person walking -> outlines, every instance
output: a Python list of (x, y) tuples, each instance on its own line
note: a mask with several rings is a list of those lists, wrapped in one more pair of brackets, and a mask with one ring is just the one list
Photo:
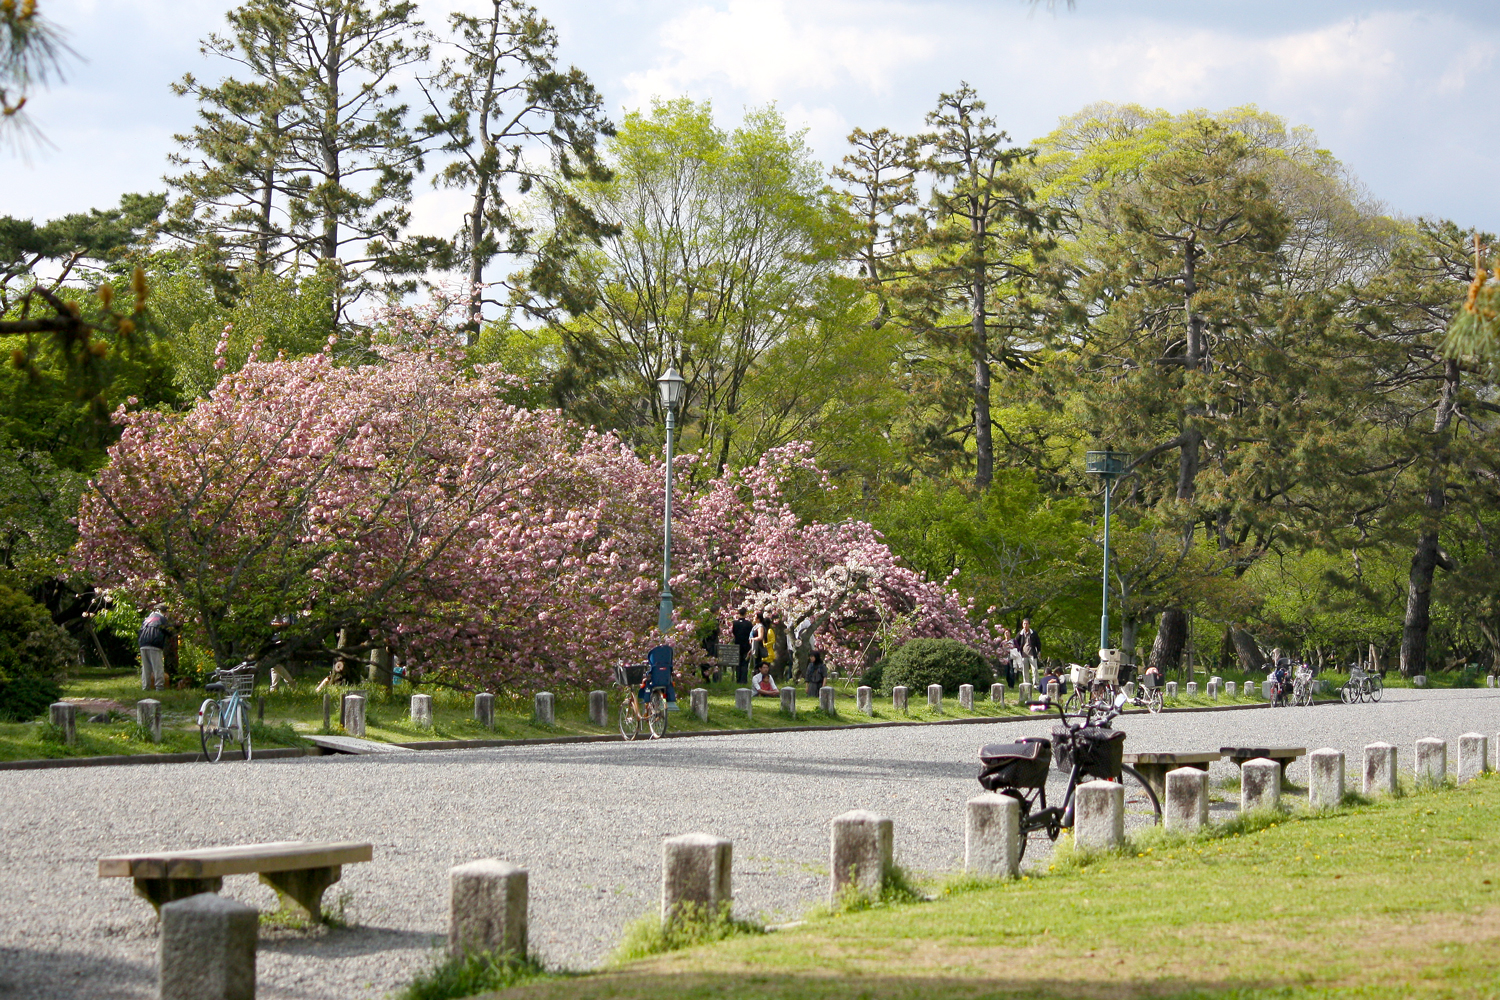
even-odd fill
[(748, 619), (746, 608), (738, 608), (731, 627), (732, 639), (738, 650), (738, 661), (735, 674), (736, 684), (746, 684), (749, 676), (749, 660), (751, 645), (751, 636), (754, 626)]
[(138, 635), (138, 644), (141, 662), (141, 678), (142, 690), (165, 690), (166, 682), (164, 666), (164, 651), (167, 646), (170, 622), (161, 605), (155, 605), (147, 616)]
[(1038, 682), (1038, 674), (1039, 656), (1041, 647), (1039, 636), (1032, 628), (1029, 619), (1023, 619), (1014, 641), (1020, 660), (1018, 665), (1024, 678), (1035, 688)]

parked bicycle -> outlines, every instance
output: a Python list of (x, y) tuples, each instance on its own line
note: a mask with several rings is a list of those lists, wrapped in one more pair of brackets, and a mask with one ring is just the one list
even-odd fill
[(1340, 689), (1341, 700), (1346, 704), (1350, 704), (1364, 701), (1379, 702), (1383, 694), (1383, 682), (1378, 674), (1365, 671), (1359, 664), (1351, 664), (1349, 678)]
[[(257, 669), (255, 661), (246, 661), (233, 668), (215, 670), (213, 681), (205, 684), (205, 689), (211, 696), (202, 702), (197, 719), (203, 752), (207, 761), (216, 762), (222, 759), (227, 744), (238, 744), (244, 760), (251, 761), (253, 752), (249, 712), (249, 699), (253, 692)], [(213, 694), (222, 694), (223, 698), (215, 699)]]
[[(1080, 715), (1070, 716), (1061, 706), (1045, 702), (1029, 703), (1058, 708), (1061, 725), (1053, 728), (1051, 737), (1027, 737), (1016, 743), (987, 745), (980, 750), (982, 766), (978, 780), (983, 788), (1014, 798), (1020, 805), (1020, 854), (1023, 858), (1030, 834), (1038, 831), (1055, 841), (1062, 829), (1071, 829), (1074, 821), (1074, 797), (1078, 782), (1099, 778), (1124, 784), (1126, 816), (1159, 825), (1162, 811), (1155, 793), (1140, 772), (1123, 763), (1125, 732), (1112, 730), (1111, 723), (1128, 701), (1120, 692), (1111, 704), (1092, 706)], [(1061, 805), (1047, 805), (1047, 773), (1054, 764), (1069, 775)]]
[(1313, 681), (1314, 673), (1309, 664), (1299, 664), (1296, 670), (1293, 681), (1293, 704), (1304, 707), (1311, 706), (1313, 699)]
[[(618, 710), (618, 721), (621, 734), (626, 740), (634, 740), (645, 727), (653, 739), (662, 737), (668, 729), (668, 713), (666, 699), (666, 681), (654, 675), (660, 672), (643, 663), (626, 666), (616, 665), (616, 683), (623, 688)], [(650, 684), (645, 683), (648, 669), (653, 673)]]

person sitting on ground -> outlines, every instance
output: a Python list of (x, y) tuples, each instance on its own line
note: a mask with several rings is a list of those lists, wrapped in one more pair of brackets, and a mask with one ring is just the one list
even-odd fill
[(757, 697), (779, 697), (779, 688), (771, 673), (770, 662), (762, 661), (758, 671), (752, 681), (752, 689)]
[(822, 686), (827, 682), (828, 672), (824, 664), (824, 653), (819, 650), (813, 650), (806, 670), (807, 694), (814, 697), (818, 696)]
[(1048, 694), (1051, 684), (1057, 683), (1060, 691), (1062, 687), (1062, 683), (1053, 666), (1049, 665), (1040, 682), (1039, 694), (1044, 697)]

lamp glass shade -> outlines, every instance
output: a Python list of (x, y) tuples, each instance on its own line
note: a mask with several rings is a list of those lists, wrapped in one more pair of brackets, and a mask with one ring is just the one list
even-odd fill
[(675, 410), (682, 398), (685, 382), (673, 365), (663, 376), (656, 380), (664, 406)]
[(1107, 478), (1117, 478), (1123, 475), (1130, 461), (1130, 455), (1126, 453), (1113, 451), (1088, 451), (1087, 455), (1086, 470), (1089, 474), (1103, 476)]

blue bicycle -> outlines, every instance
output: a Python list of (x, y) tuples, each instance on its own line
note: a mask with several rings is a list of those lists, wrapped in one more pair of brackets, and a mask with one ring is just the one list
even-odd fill
[[(253, 753), (248, 701), (253, 691), (256, 675), (256, 663), (247, 661), (234, 668), (216, 670), (212, 681), (204, 686), (211, 696), (202, 703), (198, 715), (198, 723), (203, 752), (208, 762), (216, 762), (222, 759), (227, 744), (238, 743), (244, 760), (251, 761)], [(223, 698), (215, 699), (212, 694), (222, 694)]]

